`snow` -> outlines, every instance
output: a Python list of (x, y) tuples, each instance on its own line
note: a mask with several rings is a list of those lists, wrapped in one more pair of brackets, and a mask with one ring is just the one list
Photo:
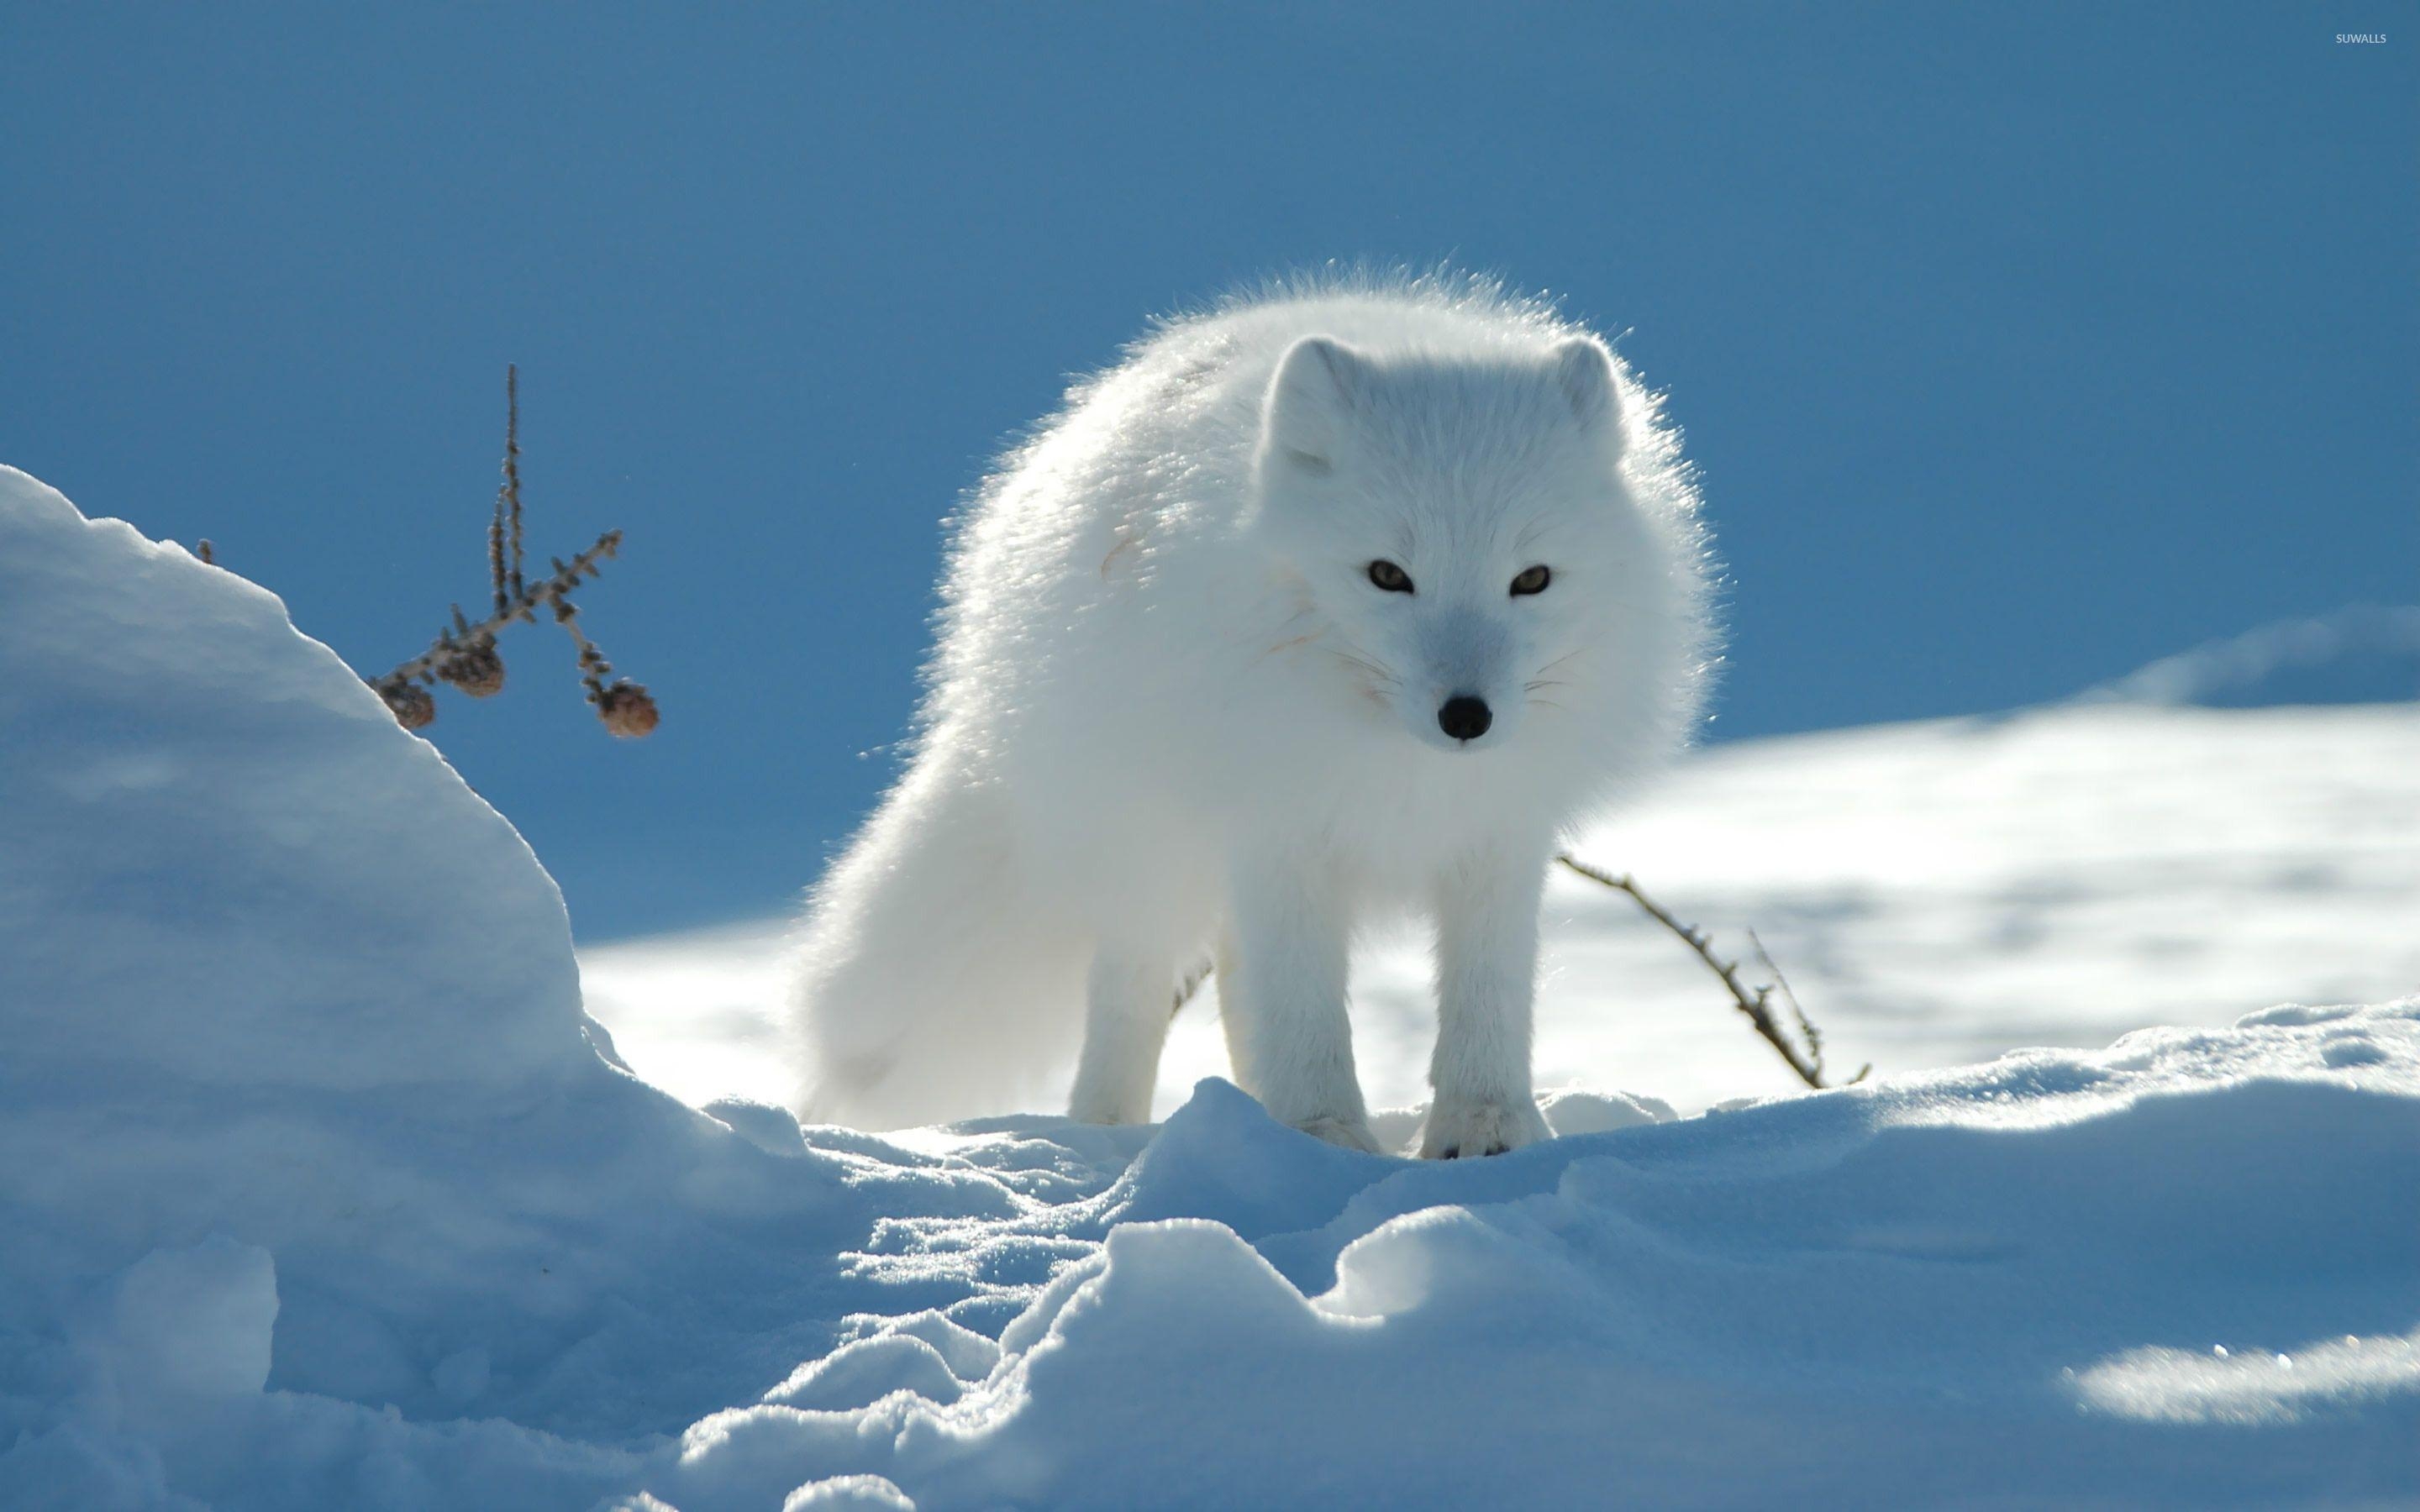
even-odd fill
[[(790, 1121), (747, 1047), (773, 965), (749, 935), (573, 952), (559, 896), (515, 833), (264, 592), (0, 471), (0, 1504), (12, 1507), (920, 1507), (1357, 1504), (2381, 1504), (2420, 1495), (2420, 1007), (2414, 979), (2411, 709), (2218, 712), (2104, 706), (1719, 750), (1595, 852), (1710, 923), (1757, 923), (1846, 1058), (1880, 1061), (1874, 1081), (1820, 1096), (1790, 1092), (1693, 964), (1608, 896), (1565, 885), (1544, 1046), (1555, 1140), (1487, 1162), (1419, 1163), (1337, 1150), (1282, 1129), (1221, 1080), (1170, 1093), (1160, 1129), (1095, 1129), (1040, 1115), (878, 1136)], [(1401, 1100), (1418, 985), (1409, 949), (1379, 941), (1370, 956), (1373, 1083)], [(2164, 1018), (2185, 1025), (1938, 1070), (2021, 1037), (2098, 1039)], [(582, 980), (630, 1060), (706, 1110), (632, 1076), (582, 1010)], [(2249, 1009), (2319, 986), (2379, 1006)]]
[(2420, 697), (2420, 606), (2361, 605), (2318, 618), (2278, 622), (2162, 659), (2082, 696), (2086, 702), (2117, 701), (2226, 707), (2402, 701)]
[[(1601, 868), (1633, 872), (1652, 895), (1741, 956), (1754, 929), (1826, 1038), (1840, 1079), (1870, 1060), (1880, 1073), (1957, 1064), (2031, 1045), (2094, 1046), (2148, 1023), (2215, 1025), (2282, 1000), (2372, 1002), (2420, 987), (2420, 704), (2254, 710), (2078, 706), (1739, 743), (1702, 751), (1647, 802), (1584, 836), (1575, 852)], [(1692, 1112), (1735, 1096), (1790, 1091), (1794, 1077), (1737, 1017), (1702, 964), (1623, 896), (1559, 872), (1549, 887), (1536, 1065), (1542, 1088), (1638, 1087)], [(691, 1102), (732, 1093), (779, 1103), (791, 1092), (777, 1040), (783, 923), (587, 947), (581, 962), (586, 1001), (644, 1075)], [(1355, 962), (1356, 1056), (1374, 1104), (1406, 1106), (1422, 1099), (1435, 1017), (1425, 943), (1396, 932), (1371, 940)], [(1165, 1117), (1202, 1077), (1225, 1072), (1214, 980), (1175, 1026), (1156, 1103)]]
[[(855, 1420), (769, 1406), (735, 1411), (691, 1428), (672, 1501), (711, 1506), (725, 1471), (750, 1465), (777, 1482), (805, 1464), (879, 1475), (943, 1504), (1147, 1505), (1172, 1485), (1214, 1486), (1226, 1504), (1749, 1504), (1889, 1485), (1956, 1502), (2008, 1490), (2037, 1501), (2099, 1493), (2197, 1505), (2325, 1485), (2349, 1495), (2403, 1485), (2420, 1374), (2410, 1332), (2420, 1246), (2407, 1199), (2420, 1195), (2420, 1120), (2328, 1069), (2325, 1046), (2358, 1041), (2402, 1059), (2417, 1049), (2411, 1009), (2202, 1032), (2157, 1031), (2097, 1056), (2044, 1055), (1875, 1089), (1557, 1142), (1478, 1167), (1419, 1166), (1299, 1147), (1233, 1089), (1207, 1083), (1082, 1223), (1054, 1227), (1108, 1237), (1007, 1331), (1001, 1363), (962, 1390), (922, 1350), (849, 1394), (866, 1401)], [(2227, 1382), (2224, 1416), (2202, 1412), (2211, 1386), (2142, 1366), (2145, 1338), (2331, 1360), (2299, 1375), (2278, 1365)], [(2268, 1431), (2180, 1439), (2141, 1427), (2209, 1420)], [(1068, 1444), (1151, 1445), (1153, 1452), (1069, 1459)], [(985, 1249), (1035, 1227), (1028, 1215), (993, 1226)]]

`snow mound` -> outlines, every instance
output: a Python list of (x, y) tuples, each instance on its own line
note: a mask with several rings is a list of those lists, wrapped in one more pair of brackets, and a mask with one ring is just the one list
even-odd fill
[(0, 468), (0, 1503), (149, 1506), (174, 1490), (237, 1505), (530, 1505), (591, 1499), (628, 1478), (626, 1451), (772, 1383), (830, 1337), (832, 1252), (872, 1222), (837, 1180), (814, 1180), (608, 1064), (589, 1037), (561, 898), (519, 837), (327, 649), (295, 633), (273, 595), (114, 521), (85, 521), (52, 489)]
[(2279, 622), (2164, 658), (2080, 696), (2079, 702), (2236, 707), (2400, 702), (2420, 699), (2420, 607), (2360, 605), (2317, 618)]
[(1227, 1504), (1757, 1505), (1886, 1501), (2169, 1504), (2377, 1497), (2420, 1489), (2408, 1437), (2420, 1418), (2420, 1001), (2380, 1008), (2273, 1011), (2224, 1030), (2141, 1032), (2099, 1054), (2033, 1052), (1980, 1067), (1550, 1142), (1495, 1161), (1421, 1165), (1327, 1149), (1290, 1136), (1223, 1083), (1207, 1082), (1100, 1202), (953, 1226), (946, 1248), (980, 1271), (1037, 1231), (1098, 1238), (1008, 1328), (980, 1374), (948, 1373), (939, 1352), (881, 1333), (853, 1350), (849, 1402), (786, 1398), (715, 1415), (693, 1428), (656, 1494), (680, 1507), (770, 1505), (777, 1491), (819, 1476), (899, 1489), (919, 1506)]
[(25, 1002), (112, 1004), (105, 1035), (88, 1017), (67, 1012), (17, 1019), (15, 1050), (52, 1064), (92, 1058), (114, 1072), (246, 1088), (427, 1088), (440, 1095), (482, 1094), (560, 1080), (578, 1057), (579, 992), (561, 899), (509, 825), (475, 799), (430, 746), (396, 743), (391, 716), (331, 651), (296, 634), (274, 595), (114, 521), (85, 522), (57, 493), (0, 469), (0, 558), (8, 574), (0, 607), (0, 731), (8, 779), (8, 842), (0, 856), (12, 990)]
[(1682, 1119), (1655, 1099), (1572, 1090), (1546, 1101), (1558, 1139), (1487, 1162), (1419, 1163), (1341, 1151), (1295, 1134), (1212, 1079), (1156, 1131), (1016, 1117), (875, 1138), (732, 1098), (695, 1112), (624, 1072), (582, 1013), (561, 904), (513, 831), (260, 591), (0, 471), (0, 1504), (10, 1507), (729, 1508), (1384, 1504), (1672, 1505), (2384, 1503), (2420, 1495), (2420, 1003), (2272, 1009), (2223, 1028), (2141, 1031), (2102, 1051), (2043, 1051)]

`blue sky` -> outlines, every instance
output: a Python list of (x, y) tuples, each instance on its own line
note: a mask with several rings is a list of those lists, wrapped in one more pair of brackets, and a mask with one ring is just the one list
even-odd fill
[[(0, 16), (0, 456), (159, 536), (213, 538), (225, 563), (284, 594), (299, 625), (367, 670), (416, 652), (451, 601), (479, 599), (507, 360), (520, 363), (533, 545), (563, 553), (618, 525), (627, 554), (585, 597), (589, 628), (667, 711), (651, 741), (608, 742), (579, 702), (561, 638), (525, 628), (505, 645), (515, 690), (488, 705), (449, 699), (431, 735), (538, 849), (590, 939), (782, 909), (879, 791), (911, 707), (944, 515), (1002, 440), (1161, 311), (1266, 271), (1344, 258), (1459, 261), (1561, 296), (1671, 394), (1730, 571), (1731, 658), (1713, 738), (1994, 709), (2063, 695), (2205, 639), (2356, 601), (2410, 602), (2420, 548), (2415, 496), (2414, 59), (2407, 6), (1285, 6), (13, 7)], [(2338, 29), (2388, 32), (2385, 47), (2337, 45)]]

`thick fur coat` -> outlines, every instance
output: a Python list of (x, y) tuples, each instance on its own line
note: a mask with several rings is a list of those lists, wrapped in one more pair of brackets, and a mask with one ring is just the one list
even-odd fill
[(795, 1002), (806, 1117), (881, 1128), (996, 1112), (1024, 1103), (1074, 1062), (1073, 1115), (1108, 1123), (1145, 1120), (1178, 982), (1213, 962), (1236, 1081), (1283, 1120), (1337, 1143), (1373, 1149), (1346, 1021), (1348, 942), (1359, 925), (1410, 909), (1435, 922), (1439, 1028), (1423, 1154), (1488, 1154), (1544, 1136), (1529, 1081), (1530, 1019), (1543, 880), (1559, 839), (1663, 764), (1696, 723), (1711, 651), (1705, 543), (1691, 481), (1654, 400), (1598, 337), (1483, 281), (1440, 278), (1297, 284), (1168, 322), (1091, 379), (985, 484), (959, 523), (914, 755), (903, 777), (814, 892), (796, 949)]

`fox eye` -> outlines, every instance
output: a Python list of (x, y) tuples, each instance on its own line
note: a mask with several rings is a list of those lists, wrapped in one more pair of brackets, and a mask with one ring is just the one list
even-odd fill
[(1524, 570), (1511, 581), (1511, 594), (1517, 596), (1541, 594), (1548, 587), (1552, 574), (1547, 566), (1539, 563)]
[(1367, 569), (1368, 578), (1373, 585), (1384, 591), (1396, 593), (1412, 594), (1415, 590), (1411, 579), (1402, 567), (1391, 562), (1380, 558), (1370, 563)]

